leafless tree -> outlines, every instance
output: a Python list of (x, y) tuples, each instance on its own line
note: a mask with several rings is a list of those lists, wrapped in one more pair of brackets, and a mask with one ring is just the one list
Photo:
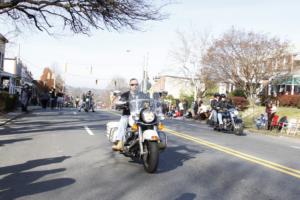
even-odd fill
[(204, 63), (209, 71), (211, 72), (213, 77), (217, 80), (226, 83), (230, 83), (234, 85), (238, 88), (244, 89), (248, 96), (252, 96), (256, 91), (262, 80), (267, 80), (286, 69), (282, 62), (290, 50), (290, 43), (287, 41), (282, 41), (275, 37), (269, 37), (265, 34), (257, 33), (251, 31), (247, 32), (247, 31), (238, 30), (233, 27), (219, 38), (215, 40), (209, 49), (203, 59)]
[[(113, 92), (117, 90), (121, 92), (121, 93), (127, 91), (129, 87), (128, 85), (128, 81), (125, 79), (119, 76), (116, 76), (111, 79), (109, 83), (105, 89), (105, 92), (102, 93), (103, 97), (101, 100), (103, 103), (104, 101), (107, 106), (108, 104), (111, 109), (114, 103), (117, 99), (115, 95), (114, 97), (112, 92)], [(110, 103), (107, 103), (108, 102)]]
[(179, 69), (179, 73), (185, 77), (190, 79), (191, 86), (194, 87), (194, 99), (200, 96), (204, 95), (206, 88), (209, 84), (207, 84), (209, 74), (205, 72), (203, 68), (202, 59), (208, 48), (210, 44), (211, 40), (211, 35), (209, 32), (205, 31), (201, 33), (196, 31), (191, 31), (190, 34), (184, 33), (179, 31), (177, 32), (179, 40), (179, 46), (173, 48), (170, 52), (172, 58), (174, 62), (174, 66)]
[(5, 0), (7, 1), (0, 0), (0, 17), (4, 17), (6, 21), (10, 19), (17, 25), (34, 26), (39, 30), (49, 32), (50, 29), (58, 25), (63, 25), (64, 28), (67, 27), (74, 33), (89, 33), (91, 28), (102, 29), (110, 29), (119, 30), (124, 27), (136, 30), (138, 28), (137, 23), (144, 21), (160, 20), (166, 17), (161, 14), (161, 8), (167, 4), (155, 7), (153, 2), (148, 0), (66, 0)]
[(113, 77), (110, 81), (106, 88), (106, 89), (111, 91), (116, 90), (123, 91), (128, 90), (129, 86), (128, 85), (128, 81), (122, 77), (116, 76), (117, 77)]

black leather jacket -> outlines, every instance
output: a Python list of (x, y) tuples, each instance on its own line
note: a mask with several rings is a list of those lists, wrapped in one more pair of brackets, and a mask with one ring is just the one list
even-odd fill
[(120, 98), (121, 101), (126, 101), (127, 103), (125, 106), (119, 107), (117, 104), (116, 108), (120, 110), (122, 110), (122, 113), (123, 117), (125, 115), (130, 115), (129, 102), (130, 91), (126, 91), (128, 92), (123, 93)]
[(222, 100), (218, 102), (216, 106), (217, 107), (217, 111), (220, 112), (224, 112), (229, 109), (234, 107), (234, 105), (233, 105), (226, 100), (224, 101), (223, 102)]
[(217, 99), (213, 99), (211, 102), (211, 108), (215, 110), (217, 109), (217, 106), (219, 102)]

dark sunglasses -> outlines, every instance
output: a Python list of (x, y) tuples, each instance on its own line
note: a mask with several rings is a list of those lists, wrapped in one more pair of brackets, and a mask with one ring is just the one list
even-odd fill
[(130, 84), (130, 86), (138, 86), (138, 84)]

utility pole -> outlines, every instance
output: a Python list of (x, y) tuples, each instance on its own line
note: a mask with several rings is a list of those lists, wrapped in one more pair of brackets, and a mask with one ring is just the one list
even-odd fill
[(18, 57), (20, 60), (20, 52), (21, 50), (20, 47), (21, 49), (20, 44), (19, 42), (18, 53)]
[(147, 51), (147, 53), (144, 60), (143, 73), (142, 89), (142, 90), (145, 94), (147, 91), (147, 82), (148, 72), (147, 74), (148, 66), (149, 54)]
[(52, 74), (53, 76), (53, 88), (56, 89), (56, 81), (55, 72), (54, 70)]
[(294, 64), (294, 54), (292, 52), (291, 57), (291, 74), (293, 72)]
[(63, 81), (62, 92), (66, 91), (65, 90), (66, 74), (67, 72), (67, 63), (65, 63), (65, 68), (64, 72)]

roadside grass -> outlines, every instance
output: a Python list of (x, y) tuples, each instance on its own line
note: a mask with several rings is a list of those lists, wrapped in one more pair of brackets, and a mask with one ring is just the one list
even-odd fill
[[(243, 118), (245, 129), (251, 132), (264, 134), (269, 135), (277, 135), (275, 136), (283, 135), (287, 135), (286, 132), (281, 133), (276, 129), (271, 130), (273, 131), (262, 129), (258, 130), (255, 125), (255, 121), (260, 115), (265, 113), (265, 107), (261, 106), (253, 106), (249, 108), (241, 113), (241, 117)], [(300, 119), (300, 109), (296, 108), (286, 107), (278, 107), (277, 109), (277, 113), (275, 114), (279, 115), (279, 119), (284, 116), (287, 116), (288, 120), (293, 118), (298, 119)], [(295, 137), (300, 138), (300, 134)]]

